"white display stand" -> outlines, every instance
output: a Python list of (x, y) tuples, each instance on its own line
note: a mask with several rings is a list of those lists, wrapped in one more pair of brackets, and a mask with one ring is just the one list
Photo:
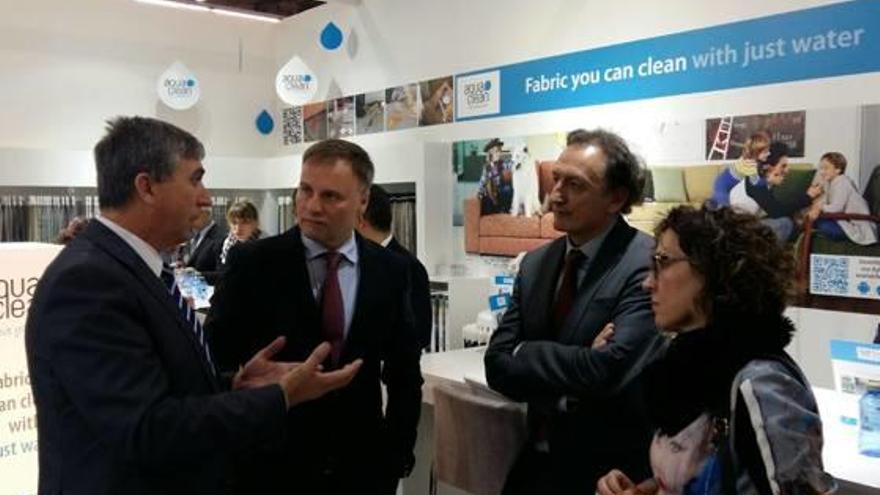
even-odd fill
[(446, 314), (446, 349), (452, 350), (464, 348), (464, 341), (462, 330), (465, 325), (475, 321), (479, 312), (489, 308), (488, 298), (492, 292), (491, 277), (454, 277), (432, 276), (430, 281), (446, 283), (449, 303)]
[(36, 418), (25, 353), (24, 331), (28, 310), (38, 281), (47, 266), (61, 250), (61, 246), (35, 243), (0, 243), (0, 481), (0, 495), (36, 494), (38, 468)]

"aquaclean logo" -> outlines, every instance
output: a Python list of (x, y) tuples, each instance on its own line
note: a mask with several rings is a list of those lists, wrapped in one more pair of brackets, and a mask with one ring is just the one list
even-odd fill
[(35, 277), (26, 278), (22, 278), (0, 279), (0, 320), (7, 319), (16, 319), (25, 317), (29, 308), (39, 279)]
[(469, 106), (474, 107), (487, 104), (490, 98), (491, 81), (487, 80), (486, 81), (476, 82), (465, 85), (464, 92), (466, 97), (466, 101)]
[(193, 96), (194, 89), (196, 85), (196, 81), (191, 78), (168, 78), (164, 80), (164, 87), (169, 97), (183, 97), (188, 98)]
[(311, 74), (305, 73), (307, 74), (284, 74), (282, 77), (282, 83), (286, 90), (305, 91), (309, 90), (314, 78)]
[(457, 79), (458, 96), (457, 118), (465, 118), (497, 114), (500, 109), (499, 87), (500, 83), (500, 75), (498, 70), (484, 73), (462, 76)]

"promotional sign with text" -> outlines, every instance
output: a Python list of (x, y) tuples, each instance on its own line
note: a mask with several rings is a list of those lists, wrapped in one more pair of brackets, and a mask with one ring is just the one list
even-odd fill
[(38, 282), (44, 270), (60, 250), (62, 246), (28, 243), (0, 243), (0, 257), (4, 261), (0, 270), (0, 481), (0, 495), (36, 494), (38, 468), (36, 418), (25, 353), (24, 330), (28, 311)]
[(880, 2), (859, 0), (728, 24), (482, 70), (457, 76), (456, 120), (463, 120), (520, 114), (607, 103), (853, 74), (880, 71), (880, 38), (875, 34), (880, 27)]

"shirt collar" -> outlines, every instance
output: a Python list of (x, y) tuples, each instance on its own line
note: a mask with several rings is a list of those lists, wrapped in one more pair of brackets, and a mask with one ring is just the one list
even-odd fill
[(132, 248), (142, 259), (151, 271), (159, 278), (163, 267), (163, 261), (157, 250), (135, 234), (104, 216), (98, 215), (96, 219), (116, 234)]
[(572, 249), (579, 249), (585, 256), (588, 261), (594, 259), (599, 249), (610, 231), (619, 219), (615, 219), (597, 236), (583, 244), (579, 246), (575, 246), (572, 242), (570, 237), (566, 236), (566, 256)]
[(386, 238), (379, 244), (383, 245), (381, 246), (387, 248), (393, 238), (393, 235), (390, 235)]
[[(301, 237), (306, 251), (306, 259), (310, 261), (320, 256), (329, 251), (325, 246), (301, 233)], [(342, 245), (336, 251), (343, 255), (350, 263), (357, 264), (358, 260), (358, 254), (357, 245), (354, 232), (352, 232), (351, 237)]]

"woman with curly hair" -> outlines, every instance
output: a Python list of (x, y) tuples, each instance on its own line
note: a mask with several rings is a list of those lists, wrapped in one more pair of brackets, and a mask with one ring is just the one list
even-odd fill
[(822, 428), (815, 399), (802, 372), (784, 350), (794, 331), (793, 323), (783, 315), (794, 281), (794, 260), (777, 242), (774, 233), (754, 216), (729, 209), (684, 206), (673, 209), (656, 229), (657, 244), (653, 258), (653, 270), (642, 286), (651, 293), (656, 326), (671, 335), (663, 356), (647, 370), (649, 411), (657, 429), (649, 451), (653, 477), (638, 484), (616, 469), (599, 480), (599, 494), (679, 494), (702, 493), (819, 494), (835, 488), (834, 480), (822, 470)]

